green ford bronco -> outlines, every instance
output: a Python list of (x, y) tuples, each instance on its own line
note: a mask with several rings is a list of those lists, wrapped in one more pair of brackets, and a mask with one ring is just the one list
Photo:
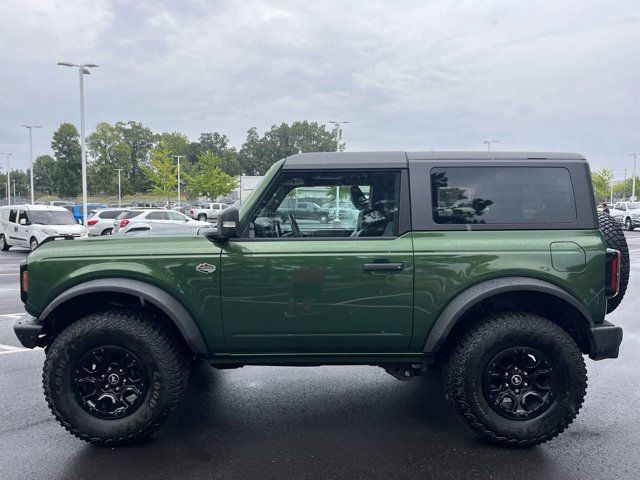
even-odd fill
[[(17, 322), (15, 332), (25, 348), (44, 347), (46, 354), (43, 375), (44, 394), (52, 413), (66, 429), (83, 440), (99, 444), (122, 444), (136, 441), (159, 429), (186, 390), (190, 363), (200, 357), (216, 368), (268, 365), (302, 366), (358, 364), (380, 366), (399, 380), (408, 380), (430, 368), (440, 369), (447, 397), (466, 423), (485, 440), (506, 445), (533, 446), (553, 438), (569, 426), (582, 406), (588, 382), (583, 354), (594, 360), (617, 357), (623, 331), (604, 319), (620, 303), (629, 277), (628, 248), (619, 226), (608, 215), (597, 213), (587, 160), (573, 153), (374, 152), (370, 153), (314, 153), (294, 155), (276, 163), (240, 210), (231, 207), (220, 212), (217, 228), (204, 235), (91, 239), (48, 243), (36, 248), (21, 265), (21, 297), (31, 318)], [(297, 217), (290, 209), (278, 210), (292, 198), (325, 206), (336, 213), (329, 222)]]

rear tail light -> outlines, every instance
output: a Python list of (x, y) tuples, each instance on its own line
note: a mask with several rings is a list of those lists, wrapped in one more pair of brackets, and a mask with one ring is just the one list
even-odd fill
[(606, 270), (605, 281), (606, 283), (605, 288), (606, 296), (610, 298), (614, 297), (618, 294), (620, 285), (620, 276), (621, 256), (620, 251), (612, 249), (607, 249), (606, 254)]
[(130, 223), (129, 220), (125, 219), (121, 219), (119, 224), (119, 228), (124, 228)]
[(194, 214), (194, 210), (192, 209), (189, 210), (189, 215), (193, 215)]
[(87, 226), (93, 226), (98, 223), (98, 219), (89, 219), (87, 222)]

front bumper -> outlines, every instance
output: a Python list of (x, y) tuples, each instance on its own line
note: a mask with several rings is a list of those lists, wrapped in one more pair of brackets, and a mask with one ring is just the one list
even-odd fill
[(36, 321), (38, 320), (33, 317), (28, 316), (20, 319), (14, 324), (14, 331), (21, 344), (26, 348), (34, 348), (40, 346), (41, 334), (44, 326)]
[(589, 357), (594, 360), (598, 360), (610, 358), (617, 358), (619, 353), (619, 347), (622, 341), (623, 336), (623, 332), (622, 328), (614, 325), (609, 322), (605, 321), (603, 323), (591, 326), (589, 329), (589, 337), (591, 347)]

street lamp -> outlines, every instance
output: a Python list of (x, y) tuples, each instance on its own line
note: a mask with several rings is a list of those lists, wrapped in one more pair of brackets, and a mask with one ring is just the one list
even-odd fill
[(118, 169), (114, 169), (118, 171), (118, 207), (121, 207), (121, 172), (125, 169), (119, 168)]
[(632, 201), (636, 202), (635, 193), (636, 173), (636, 167), (637, 153), (631, 153), (630, 156), (633, 156), (634, 160), (633, 166), (632, 181)]
[(491, 143), (499, 143), (499, 140), (484, 140), (483, 143), (487, 145), (487, 151), (491, 151)]
[(34, 203), (34, 176), (33, 167), (32, 144), (32, 128), (42, 128), (42, 125), (32, 125), (22, 124), (22, 126), (28, 129), (29, 133), (29, 151), (30, 173), (30, 183), (31, 201), (31, 205), (35, 204)]
[(95, 64), (76, 64), (64, 62), (57, 62), (59, 66), (75, 67), (78, 68), (79, 74), (80, 105), (81, 123), (81, 165), (82, 187), (83, 209), (83, 223), (86, 224), (87, 216), (87, 191), (86, 158), (85, 135), (84, 104), (84, 95), (83, 76), (90, 74), (89, 68), (94, 68), (99, 66)]
[(6, 190), (7, 200), (7, 205), (11, 205), (10, 184), (10, 157), (13, 153), (8, 153), (0, 152), (0, 154), (4, 154), (6, 156), (7, 168)]
[(181, 203), (181, 184), (180, 186), (181, 180), (180, 159), (185, 157), (185, 155), (172, 155), (172, 157), (177, 159), (177, 165), (178, 169), (177, 172), (178, 180), (177, 184), (178, 202), (178, 207), (180, 207)]

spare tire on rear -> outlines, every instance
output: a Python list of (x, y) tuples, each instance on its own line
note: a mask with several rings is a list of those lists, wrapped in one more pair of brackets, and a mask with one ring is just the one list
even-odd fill
[(607, 313), (613, 312), (621, 302), (625, 294), (629, 280), (630, 270), (630, 263), (628, 247), (623, 230), (619, 223), (613, 219), (610, 215), (599, 211), (598, 216), (600, 230), (602, 231), (606, 246), (610, 248), (618, 250), (621, 254), (620, 277), (620, 285), (618, 295), (607, 300)]

